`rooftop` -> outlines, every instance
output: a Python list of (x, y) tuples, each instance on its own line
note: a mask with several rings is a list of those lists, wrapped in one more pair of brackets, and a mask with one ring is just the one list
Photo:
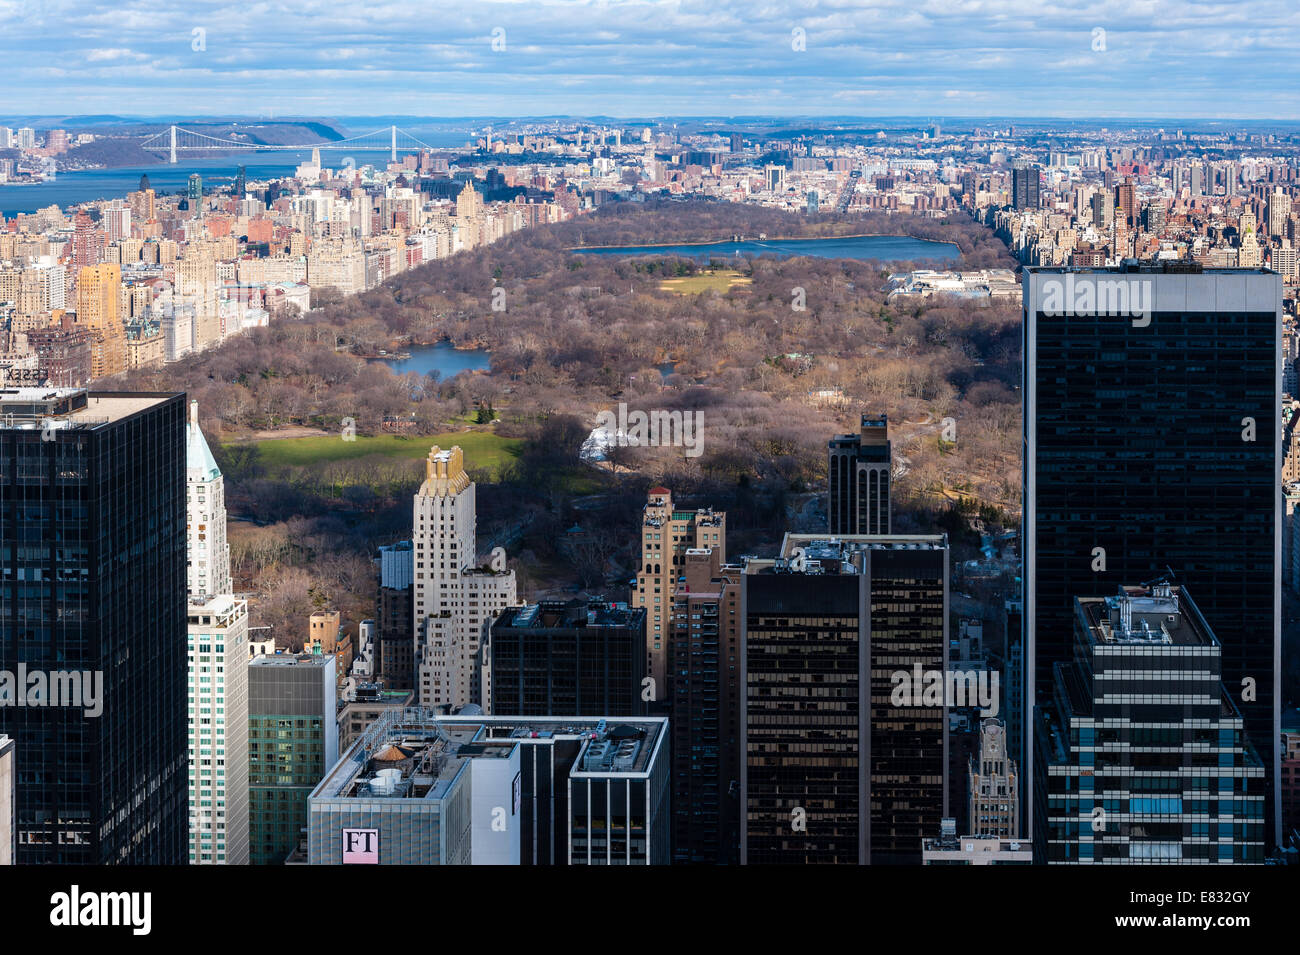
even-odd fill
[(1217, 646), (1217, 641), (1180, 587), (1162, 581), (1148, 585), (1124, 587), (1115, 596), (1078, 598), (1078, 608), (1089, 630), (1090, 642), (1094, 645), (1120, 645)]
[(44, 428), (49, 421), (54, 428), (93, 427), (121, 420), (159, 404), (176, 396), (169, 393), (90, 392), (82, 388), (48, 388), (22, 387), (0, 389), (0, 421), (5, 427), (22, 428)]
[(462, 717), (445, 717), (442, 724), (476, 727), (475, 741), (512, 739), (521, 741), (571, 739), (582, 740), (582, 745), (573, 769), (573, 775), (642, 775), (647, 773), (666, 735), (668, 721), (662, 717), (616, 717), (612, 718), (561, 716), (554, 717), (490, 716), (475, 715)]
[(499, 625), (520, 628), (630, 627), (645, 617), (645, 608), (630, 608), (626, 602), (617, 602), (594, 599), (588, 600), (576, 598), (568, 601), (554, 600), (545, 600), (518, 608), (507, 608), (498, 619)]
[(606, 719), (574, 717), (490, 717), (477, 714), (448, 718), (417, 706), (383, 713), (327, 774), (311, 795), (312, 799), (437, 799), (445, 795), (470, 758), (506, 759), (516, 746), (542, 740), (575, 739), (582, 741), (571, 773), (576, 776), (638, 775), (647, 773), (666, 731), (665, 718)]
[(249, 666), (258, 667), (279, 667), (310, 666), (323, 667), (335, 660), (334, 654), (286, 654), (262, 655), (255, 657), (249, 661)]
[(851, 574), (861, 573), (865, 564), (861, 556), (867, 552), (945, 552), (949, 546), (945, 535), (845, 535), (839, 536), (786, 533), (779, 554), (776, 558), (746, 558), (744, 571), (748, 574), (774, 573)]
[(312, 799), (438, 799), (445, 796), (464, 767), (466, 759), (477, 756), (508, 756), (512, 747), (497, 746), (491, 753), (486, 750), (460, 752), (472, 742), (472, 734), (467, 728), (445, 727), (435, 719), (404, 719), (412, 710), (382, 715), (326, 776), (312, 794)]

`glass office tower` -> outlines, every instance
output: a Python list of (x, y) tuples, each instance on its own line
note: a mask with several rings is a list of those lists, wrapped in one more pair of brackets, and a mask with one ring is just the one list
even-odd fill
[[(1189, 587), (1222, 648), (1223, 680), (1242, 712), (1248, 736), (1265, 759), (1270, 794), (1275, 794), (1280, 659), (1280, 396), (1281, 278), (1266, 270), (1203, 270), (1191, 263), (1131, 264), (1097, 269), (1028, 269), (1025, 274), (1024, 599), (1027, 710), (1051, 701), (1053, 666), (1070, 660), (1074, 598), (1113, 595), (1121, 585), (1146, 582), (1172, 571), (1172, 582)], [(1032, 718), (1025, 751), (1035, 753)], [(1269, 804), (1270, 830), (1277, 818)]]
[[(78, 389), (14, 389), (0, 392), (0, 672), (25, 675), (0, 703), (0, 732), (13, 737), (21, 757), (16, 779), (16, 861), (20, 864), (184, 864), (187, 856), (187, 737), (185, 467), (185, 410), (183, 394), (91, 393)], [(51, 682), (43, 700), (28, 693), (35, 674), (46, 674)]]
[(1122, 588), (1113, 596), (1075, 600), (1073, 660), (1055, 665), (1053, 706), (1042, 712), (1037, 739), (1045, 771), (1038, 778), (1040, 824), (1035, 831), (1038, 858), (1050, 864), (1261, 864), (1264, 859), (1265, 768), (1247, 737), (1231, 688), (1221, 684), (1221, 647), (1187, 591), (1160, 581), (1147, 586)]
[(862, 535), (830, 539), (813, 535), (786, 535), (779, 559), (747, 560), (741, 579), (743, 633), (741, 652), (741, 864), (921, 864), (922, 840), (938, 830), (947, 810), (947, 705), (943, 699), (916, 699), (899, 706), (894, 697), (898, 674), (947, 672), (947, 540), (942, 536)]

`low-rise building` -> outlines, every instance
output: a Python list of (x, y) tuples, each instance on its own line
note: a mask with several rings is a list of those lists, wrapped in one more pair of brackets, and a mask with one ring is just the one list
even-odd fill
[(313, 790), (309, 799), (308, 860), (311, 864), (668, 864), (670, 856), (669, 777), (666, 718), (603, 719), (580, 717), (500, 717), (469, 713), (447, 718), (422, 707), (384, 712)]

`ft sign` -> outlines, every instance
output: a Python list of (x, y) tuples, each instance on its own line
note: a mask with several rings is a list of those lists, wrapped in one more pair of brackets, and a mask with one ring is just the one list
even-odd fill
[(343, 836), (343, 853), (342, 860), (343, 864), (379, 864), (379, 833), (377, 829), (350, 829), (346, 828), (342, 830)]

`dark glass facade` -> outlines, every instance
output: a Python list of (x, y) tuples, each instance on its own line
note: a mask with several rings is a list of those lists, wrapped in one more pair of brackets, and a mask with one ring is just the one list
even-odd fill
[[(1073, 599), (1113, 594), (1121, 584), (1141, 583), (1172, 570), (1174, 582), (1189, 587), (1222, 646), (1223, 679), (1241, 709), (1250, 739), (1265, 758), (1272, 793), (1277, 733), (1276, 661), (1280, 639), (1280, 517), (1279, 448), (1281, 285), (1279, 276), (1262, 270), (1163, 271), (1150, 269), (1030, 269), (1025, 277), (1025, 558), (1026, 708), (1051, 703), (1054, 665), (1070, 661)], [(1123, 283), (1149, 310), (1142, 316), (1133, 308), (1060, 308), (1048, 298), (1063, 287), (1077, 292), (1086, 282)], [(1243, 679), (1252, 680), (1253, 699), (1243, 699)], [(1031, 737), (1026, 751), (1038, 752)]]
[(490, 646), (493, 712), (520, 716), (589, 715), (632, 716), (646, 713), (642, 683), (645, 676), (645, 609), (597, 601), (545, 601), (523, 608), (508, 608), (491, 625)]
[(802, 543), (807, 552), (799, 560), (749, 563), (742, 578), (743, 634), (742, 796), (742, 862), (749, 864), (870, 863), (920, 863), (922, 838), (937, 830), (946, 809), (945, 706), (895, 706), (892, 696), (897, 671), (945, 672), (947, 643), (946, 608), (947, 547), (942, 538), (876, 538)]
[(415, 667), (413, 609), (413, 589), (409, 587), (399, 588), (380, 586), (378, 598), (377, 672), (390, 689), (411, 690), (415, 685)]
[(738, 732), (739, 700), (740, 568), (720, 565), (717, 550), (687, 552), (673, 602), (671, 715), (673, 784), (673, 856), (675, 864), (736, 864), (739, 860), (739, 753)]
[(889, 534), (891, 529), (891, 492), (892, 448), (888, 436), (887, 415), (862, 415), (860, 434), (842, 435), (829, 441), (828, 458), (828, 529), (831, 534), (839, 535), (862, 534)]
[(1013, 206), (1017, 210), (1037, 210), (1041, 204), (1040, 196), (1041, 186), (1041, 169), (1037, 164), (1019, 163), (1013, 168), (1012, 175)]
[(4, 425), (0, 425), (0, 671), (102, 673), (102, 710), (97, 717), (76, 706), (0, 707), (0, 732), (13, 736), (20, 754), (17, 783), (17, 862), (21, 864), (185, 864), (188, 841), (185, 476), (185, 396), (93, 393), (60, 408), (20, 405), (18, 392), (3, 396)]
[(334, 706), (335, 661), (333, 655), (308, 655), (296, 658), (279, 656), (255, 658), (249, 665), (248, 678), (249, 714), (248, 749), (250, 865), (282, 865), (305, 837), (308, 818), (308, 796), (338, 760), (338, 731)]
[(949, 814), (945, 807), (947, 714), (945, 706), (893, 706), (894, 672), (910, 670), (918, 663), (926, 670), (946, 671), (947, 550), (886, 549), (869, 551), (871, 722), (870, 753), (870, 806), (871, 818), (870, 861), (874, 864), (920, 864), (922, 838), (936, 831), (942, 817)]

